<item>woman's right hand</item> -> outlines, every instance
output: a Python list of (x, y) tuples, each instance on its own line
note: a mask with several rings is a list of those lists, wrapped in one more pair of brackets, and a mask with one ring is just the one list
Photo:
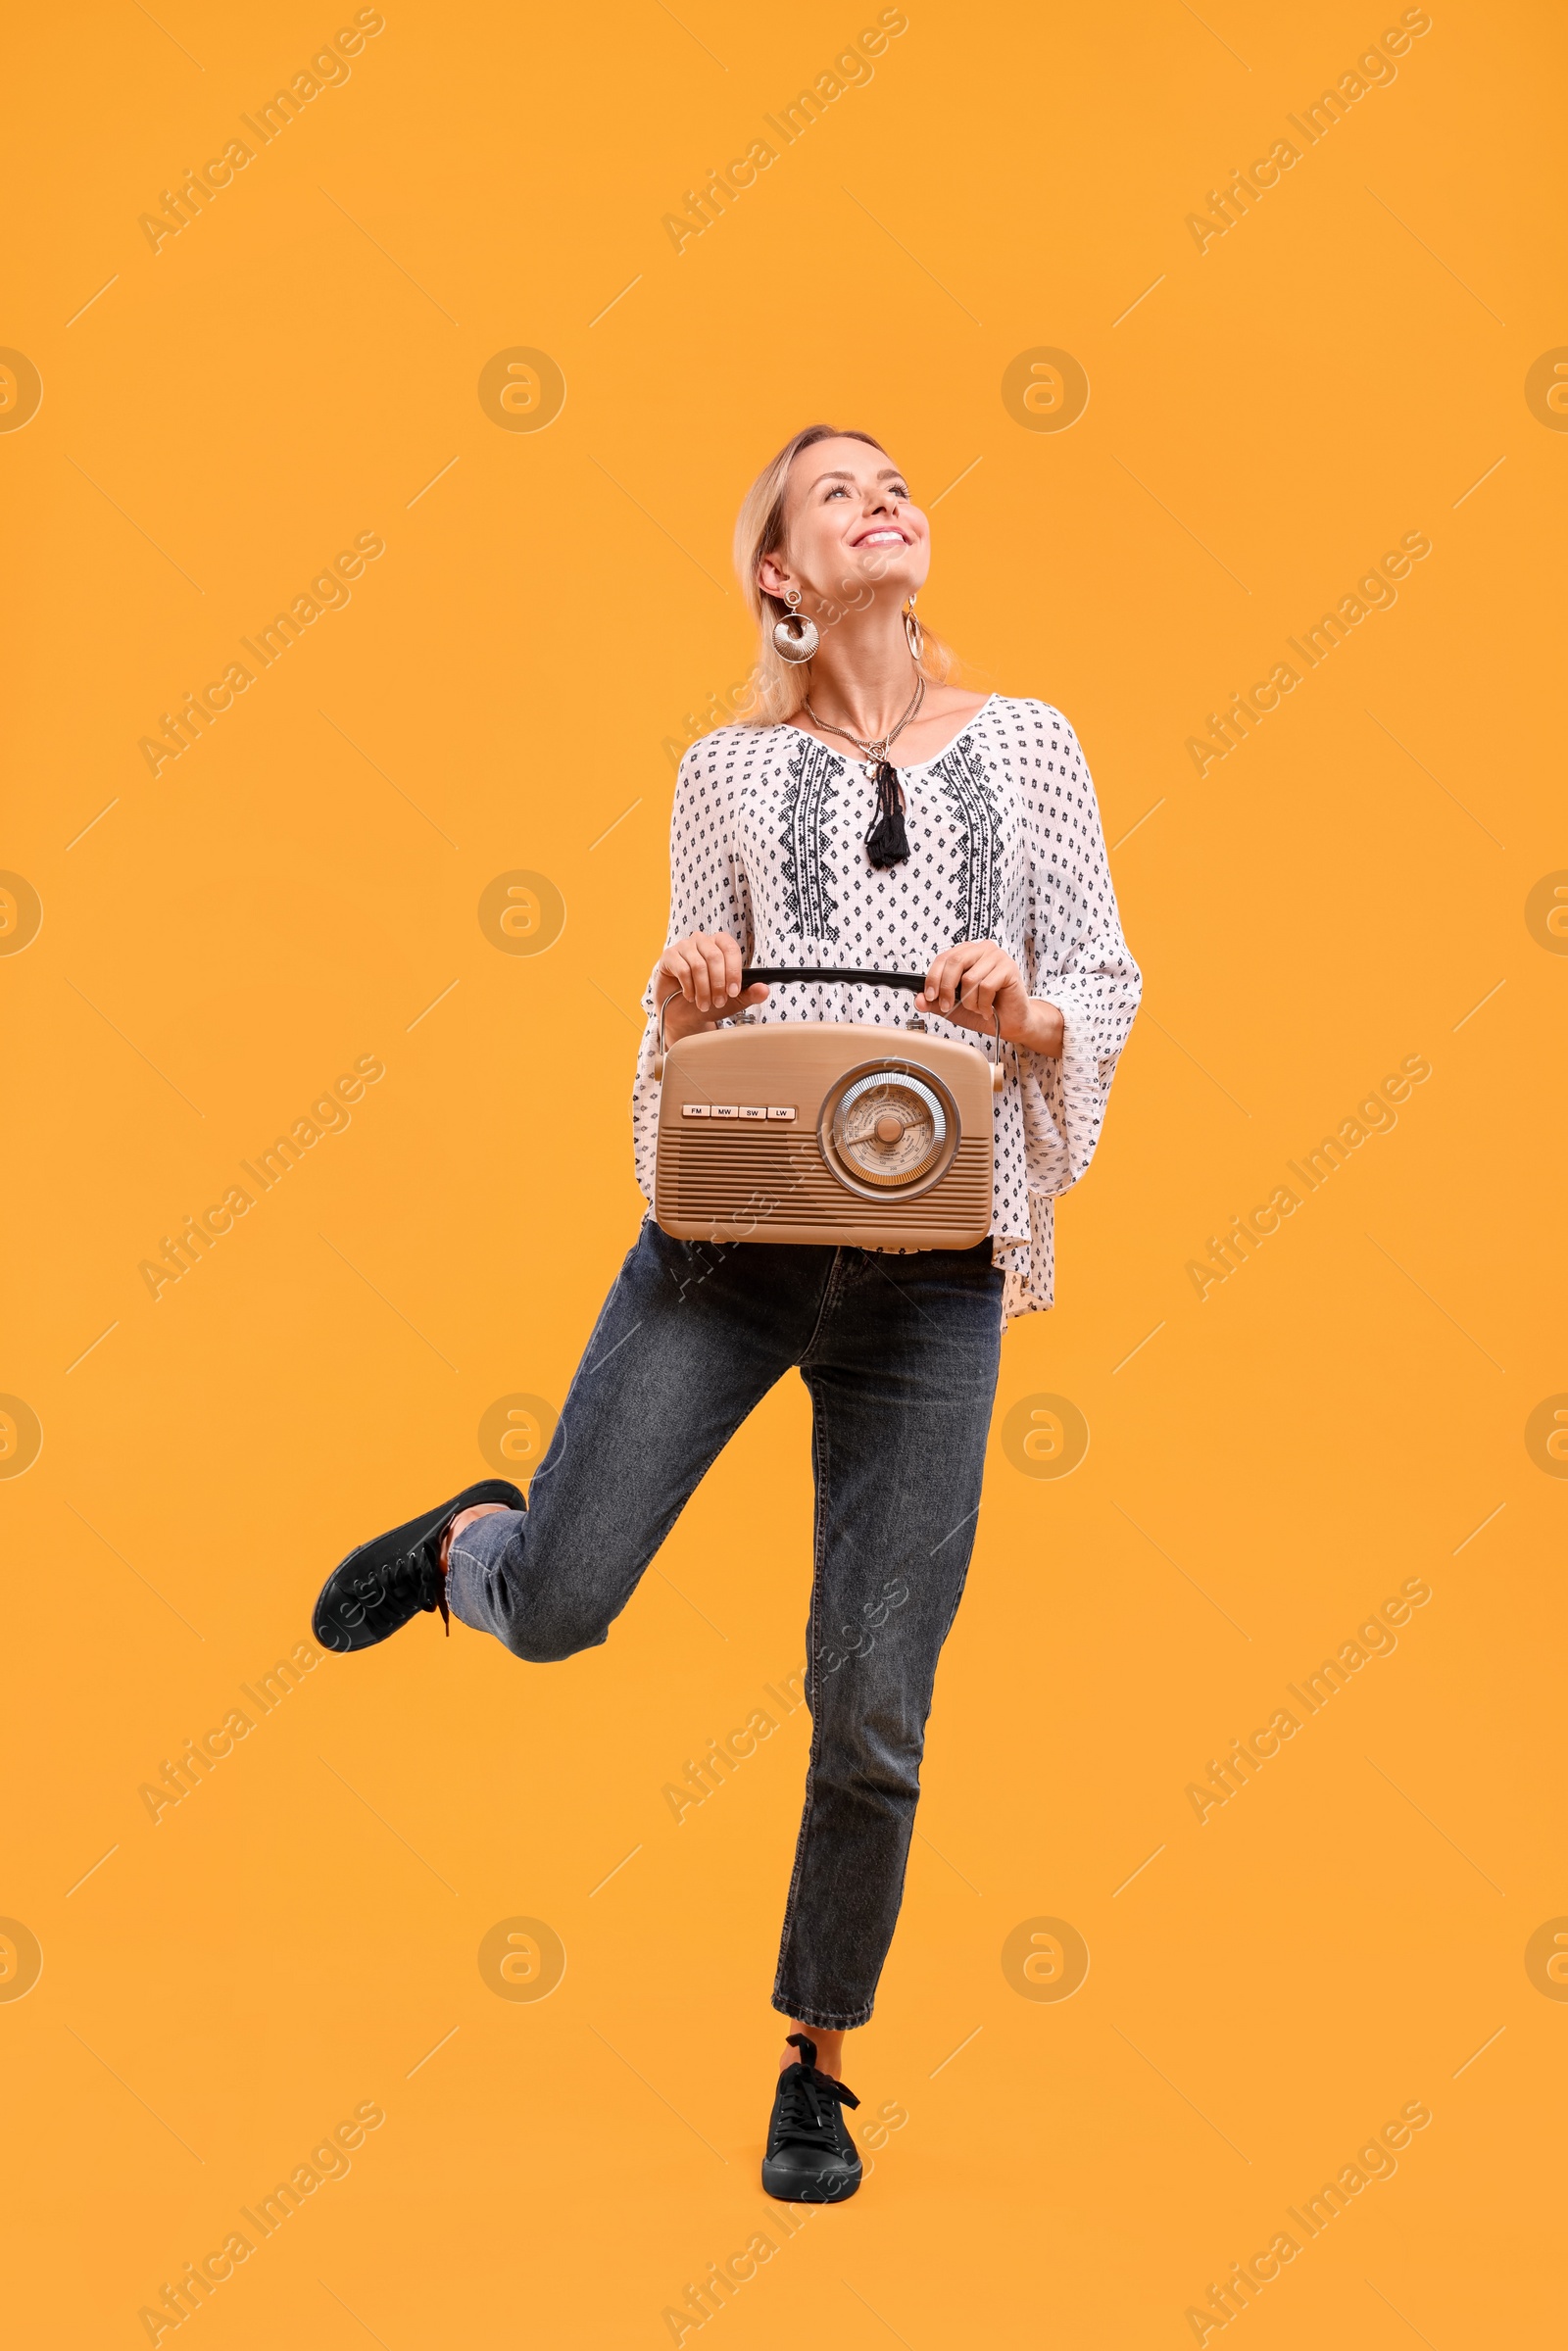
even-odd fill
[(729, 934), (699, 931), (666, 946), (654, 975), (654, 1009), (677, 988), (680, 993), (668, 1004), (664, 1018), (665, 1043), (710, 1027), (762, 1002), (770, 992), (764, 983), (741, 984), (743, 962), (739, 943)]

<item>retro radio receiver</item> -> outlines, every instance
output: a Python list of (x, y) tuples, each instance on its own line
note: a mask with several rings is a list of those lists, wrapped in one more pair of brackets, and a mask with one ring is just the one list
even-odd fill
[[(741, 1019), (663, 1045), (664, 1013), (677, 989), (661, 1002), (654, 1074), (662, 1083), (654, 1212), (660, 1227), (674, 1238), (854, 1246), (892, 1252), (974, 1248), (990, 1230), (993, 1208), (993, 1098), (1004, 1081), (999, 1019), (994, 1063), (981, 1051), (927, 1034), (918, 1021), (904, 1031), (854, 1022), (763, 1023)], [(742, 984), (853, 981), (921, 991), (923, 976), (897, 972), (752, 967)]]

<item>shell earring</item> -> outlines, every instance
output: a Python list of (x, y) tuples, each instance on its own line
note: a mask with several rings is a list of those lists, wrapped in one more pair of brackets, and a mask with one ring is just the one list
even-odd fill
[(918, 664), (921, 659), (923, 647), (923, 633), (914, 610), (917, 595), (911, 591), (903, 615), (906, 637), (913, 660)]
[(791, 664), (800, 664), (810, 661), (818, 650), (819, 634), (813, 620), (799, 612), (802, 592), (792, 585), (784, 594), (789, 608), (786, 615), (775, 623), (772, 632), (773, 645), (780, 658)]

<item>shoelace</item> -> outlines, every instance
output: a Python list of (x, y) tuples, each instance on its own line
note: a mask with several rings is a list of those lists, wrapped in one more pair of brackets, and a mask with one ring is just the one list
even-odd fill
[[(430, 1549), (431, 1537), (394, 1562), (386, 1578), (389, 1594), (400, 1595), (412, 1587), (418, 1594), (421, 1608), (438, 1608), (444, 1623), (446, 1637), (450, 1638), (450, 1612), (446, 1596), (447, 1579), (447, 1548), (451, 1525), (449, 1521), (439, 1532), (439, 1543), (433, 1558)], [(433, 1599), (425, 1596), (432, 1573), (435, 1579), (435, 1595)]]
[(454, 1520), (449, 1522), (441, 1531), (435, 1560), (436, 1584), (436, 1603), (443, 1621), (445, 1637), (449, 1639), (451, 1618), (447, 1598), (448, 1571), (448, 1555)]
[(802, 2050), (800, 2063), (783, 2070), (778, 2111), (777, 2145), (806, 2144), (820, 2146), (825, 2135), (837, 2141), (833, 2129), (834, 2104), (856, 2108), (860, 2101), (844, 2083), (816, 2070), (813, 2045), (804, 2035), (791, 2034), (787, 2043)]

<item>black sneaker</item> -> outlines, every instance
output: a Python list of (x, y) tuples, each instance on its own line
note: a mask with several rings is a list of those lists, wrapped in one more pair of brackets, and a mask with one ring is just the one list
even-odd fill
[(861, 2182), (861, 2163), (844, 2118), (843, 2107), (858, 2107), (858, 2099), (843, 2083), (817, 2070), (815, 2044), (805, 2034), (795, 2033), (788, 2040), (801, 2051), (800, 2063), (785, 2067), (779, 2074), (761, 2171), (762, 2187), (772, 2197), (793, 2202), (838, 2202), (856, 2193)]
[(321, 1648), (340, 1653), (361, 1650), (379, 1643), (420, 1612), (439, 1608), (450, 1634), (440, 1554), (442, 1539), (451, 1520), (464, 1509), (482, 1502), (495, 1502), (521, 1512), (526, 1504), (515, 1486), (494, 1478), (472, 1485), (444, 1504), (352, 1550), (329, 1577), (318, 1597), (313, 1616), (313, 1636)]

